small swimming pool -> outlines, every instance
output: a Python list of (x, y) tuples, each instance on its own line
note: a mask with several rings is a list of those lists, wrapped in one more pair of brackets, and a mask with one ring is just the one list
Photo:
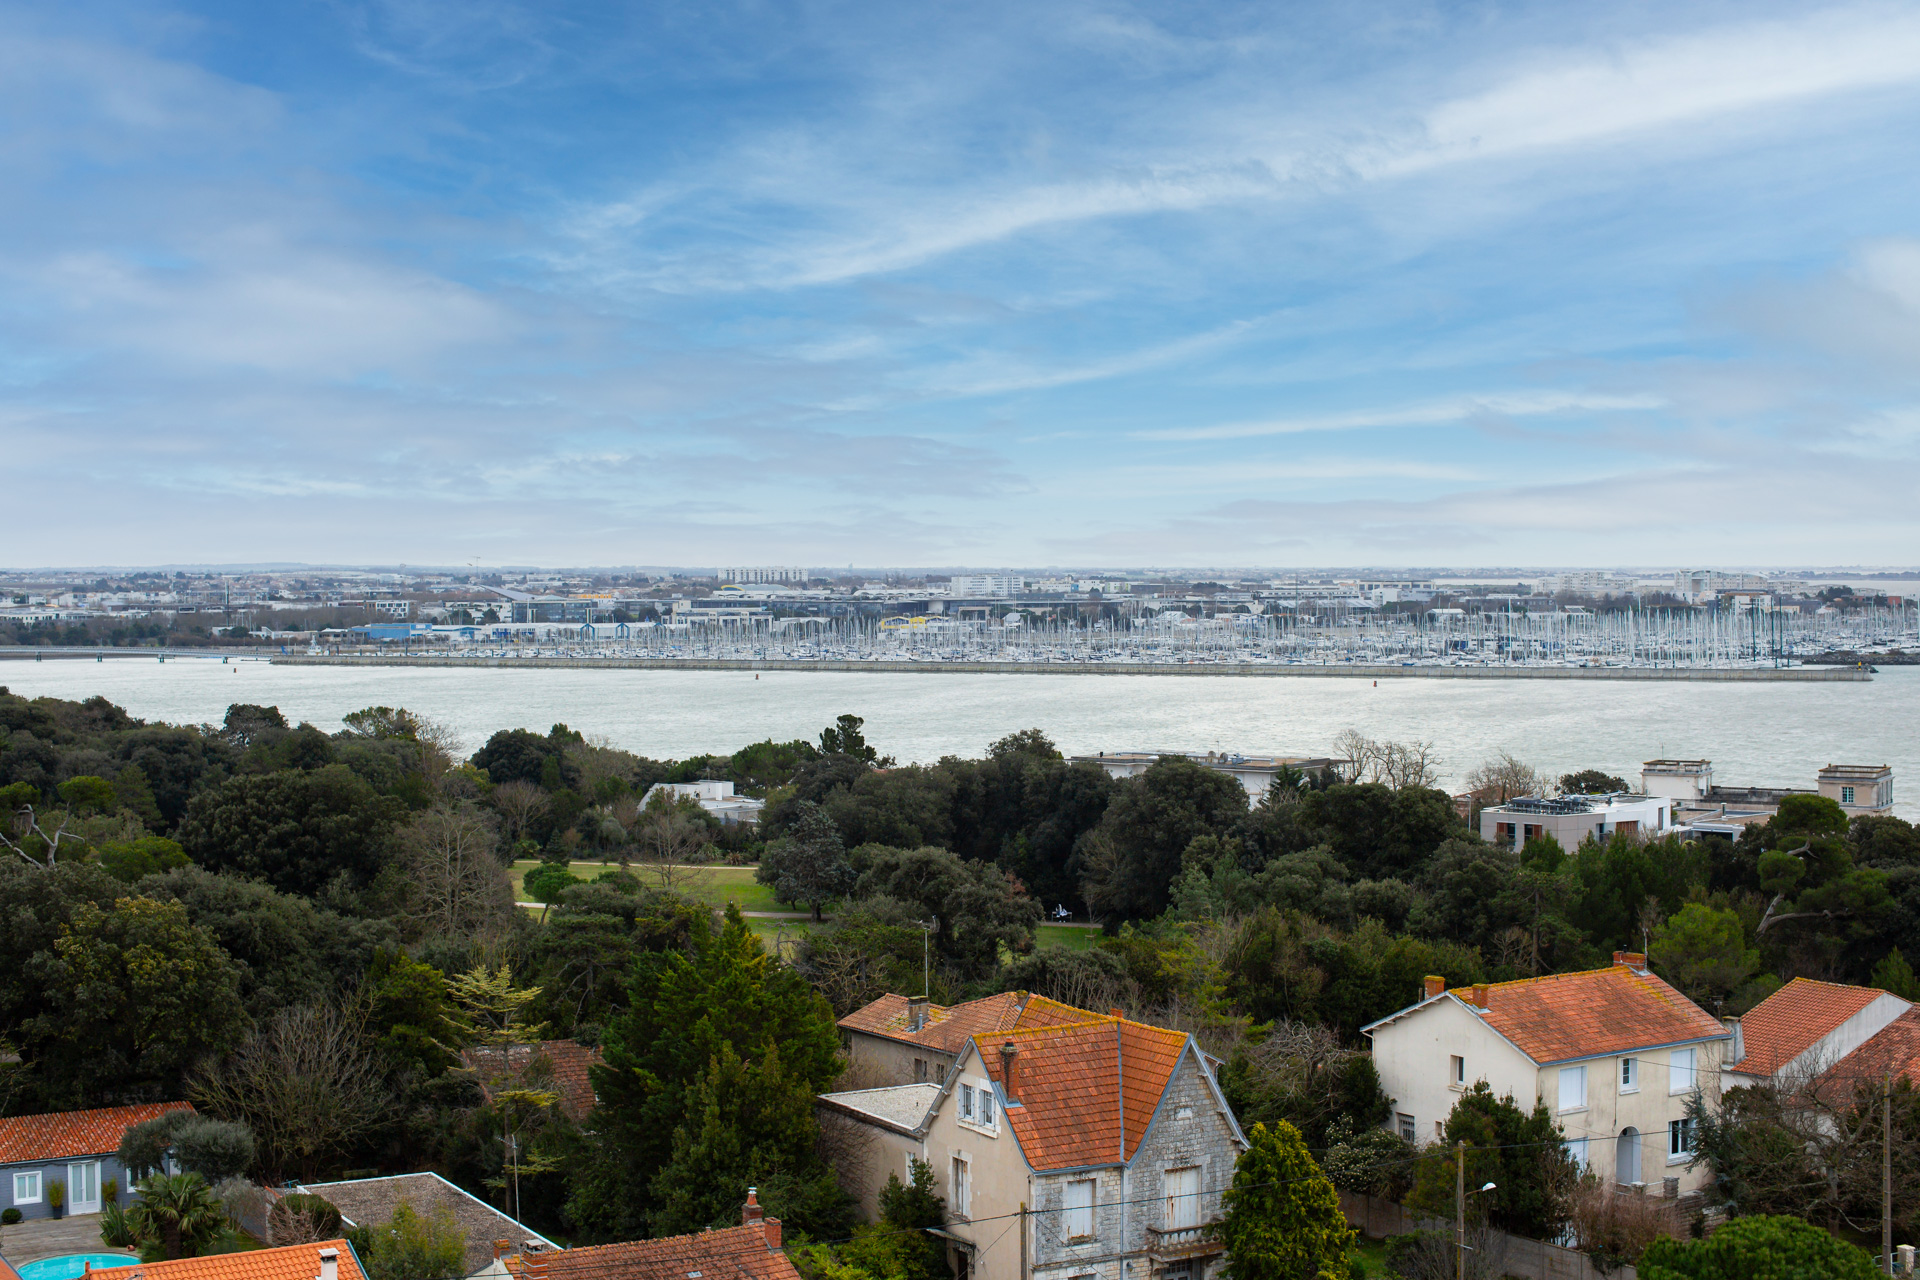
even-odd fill
[(139, 1262), (139, 1258), (133, 1255), (109, 1253), (87, 1253), (55, 1256), (20, 1264), (16, 1268), (22, 1280), (72, 1280), (83, 1275), (90, 1265), (93, 1270), (131, 1266)]

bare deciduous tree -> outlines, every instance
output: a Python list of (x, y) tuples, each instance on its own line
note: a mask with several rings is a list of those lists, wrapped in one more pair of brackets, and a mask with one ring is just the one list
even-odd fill
[(516, 779), (496, 787), (489, 798), (492, 808), (500, 815), (508, 841), (517, 841), (522, 837), (529, 825), (548, 809), (549, 802), (546, 792), (538, 786), (525, 780)]
[(1378, 741), (1369, 738), (1358, 730), (1349, 728), (1334, 738), (1334, 751), (1341, 760), (1339, 766), (1344, 781), (1381, 783), (1396, 789), (1433, 786), (1438, 780), (1440, 761), (1433, 742), (1420, 740), (1406, 742)]
[(399, 832), (399, 846), (408, 875), (409, 919), (419, 936), (469, 936), (495, 925), (514, 910), (509, 880), (497, 853), (497, 841), (491, 821), (471, 803), (457, 806), (438, 805), (419, 814)]
[(10, 832), (0, 832), (0, 842), (26, 862), (38, 868), (49, 869), (56, 864), (62, 840), (83, 850), (86, 842), (80, 833), (67, 830), (73, 816), (70, 810), (58, 810), (59, 823), (51, 831), (47, 830), (31, 805), (23, 805), (12, 814)]
[(707, 861), (711, 838), (704, 817), (690, 812), (681, 804), (669, 804), (656, 800), (637, 816), (632, 827), (643, 865), (663, 889), (685, 893), (694, 891), (712, 876), (699, 865)]
[(1465, 786), (1475, 794), (1486, 793), (1496, 803), (1503, 803), (1516, 797), (1546, 795), (1552, 786), (1549, 778), (1505, 751), (1475, 767), (1466, 777)]
[(395, 1105), (393, 1090), (381, 1065), (365, 1045), (360, 1017), (332, 1003), (287, 1008), (251, 1034), (241, 1047), (223, 1061), (196, 1071), (188, 1080), (188, 1094), (201, 1109), (223, 1119), (245, 1123), (254, 1131), (258, 1159), (271, 1182), (291, 1175), (307, 1181), (361, 1143), (387, 1121)]

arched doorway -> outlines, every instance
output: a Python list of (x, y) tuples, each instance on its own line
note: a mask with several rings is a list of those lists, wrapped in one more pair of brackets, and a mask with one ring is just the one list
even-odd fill
[(1641, 1135), (1636, 1128), (1629, 1126), (1621, 1131), (1617, 1140), (1616, 1181), (1622, 1185), (1641, 1183)]

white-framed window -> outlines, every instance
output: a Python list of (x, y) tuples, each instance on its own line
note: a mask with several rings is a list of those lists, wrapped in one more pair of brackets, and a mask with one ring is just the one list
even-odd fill
[(995, 1121), (995, 1094), (992, 1086), (988, 1085), (976, 1089), (976, 1123), (985, 1128), (993, 1129)]
[(1451, 1085), (1455, 1087), (1464, 1087), (1465, 1081), (1465, 1072), (1464, 1057), (1460, 1055), (1452, 1055), (1450, 1059), (1449, 1075)]
[(42, 1199), (42, 1175), (39, 1170), (24, 1172), (16, 1172), (13, 1176), (13, 1186), (12, 1203), (16, 1205), (40, 1203)]
[(1852, 805), (1855, 801), (1855, 788), (1851, 786), (1843, 786), (1841, 789), (1841, 802), (1845, 805)]
[(1582, 1138), (1568, 1140), (1563, 1144), (1563, 1148), (1575, 1164), (1579, 1172), (1585, 1173), (1589, 1167), (1588, 1139)]
[(965, 1158), (957, 1156), (951, 1159), (950, 1182), (950, 1206), (957, 1215), (964, 1218), (968, 1215), (970, 1203), (970, 1174), (969, 1163)]
[(1619, 1091), (1623, 1093), (1637, 1092), (1639, 1087), (1638, 1059), (1623, 1057), (1620, 1061)]
[(1674, 1049), (1670, 1054), (1668, 1087), (1670, 1096), (1692, 1092), (1697, 1084), (1696, 1049), (1692, 1048)]
[(1562, 1112), (1577, 1111), (1587, 1106), (1586, 1083), (1586, 1066), (1562, 1068), (1558, 1074), (1558, 1110)]
[(1094, 1206), (1096, 1182), (1091, 1179), (1069, 1181), (1066, 1185), (1064, 1202), (1063, 1229), (1064, 1236), (1069, 1240), (1088, 1239), (1094, 1236)]
[(975, 1091), (972, 1086), (964, 1083), (959, 1086), (959, 1119), (971, 1121), (974, 1115), (974, 1099)]
[(1413, 1115), (1405, 1113), (1397, 1113), (1397, 1130), (1400, 1137), (1409, 1142), (1415, 1141), (1417, 1137), (1416, 1119)]
[(1691, 1117), (1669, 1121), (1669, 1144), (1668, 1163), (1677, 1163), (1689, 1160), (1693, 1153), (1695, 1137), (1695, 1122)]

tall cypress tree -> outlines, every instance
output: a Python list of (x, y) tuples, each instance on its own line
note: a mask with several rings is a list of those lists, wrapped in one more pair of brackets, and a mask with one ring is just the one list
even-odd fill
[(599, 1105), (590, 1127), (593, 1137), (575, 1179), (568, 1212), (591, 1236), (627, 1240), (647, 1233), (665, 1206), (654, 1187), (657, 1174), (674, 1159), (675, 1132), (704, 1133), (704, 1119), (692, 1114), (697, 1084), (717, 1070), (723, 1056), (765, 1074), (764, 1062), (775, 1057), (780, 1078), (809, 1098), (830, 1086), (840, 1069), (837, 1033), (829, 1004), (797, 973), (767, 952), (732, 905), (719, 928), (696, 931), (688, 950), (643, 953), (635, 959), (628, 986), (629, 1008), (610, 1022), (603, 1044), (605, 1063), (592, 1071)]

